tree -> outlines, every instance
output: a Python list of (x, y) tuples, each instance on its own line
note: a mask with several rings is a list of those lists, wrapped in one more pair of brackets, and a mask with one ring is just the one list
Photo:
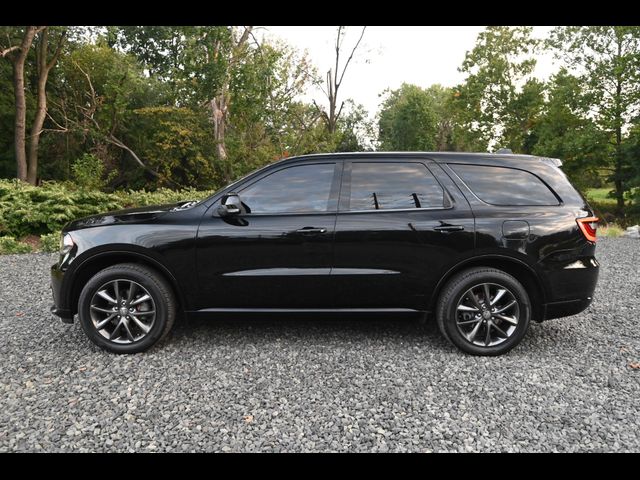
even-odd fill
[(539, 42), (531, 37), (532, 27), (515, 27), (491, 26), (479, 34), (475, 47), (467, 53), (459, 71), (468, 74), (465, 83), (456, 88), (454, 105), (463, 136), (462, 140), (473, 150), (485, 150), (506, 142), (515, 152), (523, 151), (523, 140), (532, 124), (531, 118), (542, 102), (531, 97), (534, 93), (540, 97), (540, 85), (530, 78), (536, 62), (531, 56)]
[(625, 154), (625, 144), (629, 138), (628, 132), (631, 122), (640, 112), (640, 26), (572, 26), (556, 28), (553, 32), (548, 44), (555, 50), (557, 57), (563, 59), (576, 74), (585, 92), (584, 100), (589, 106), (589, 114), (599, 128), (608, 133), (613, 149), (606, 161), (613, 168), (613, 173), (609, 178), (613, 183), (618, 215), (624, 215), (624, 195), (631, 187), (628, 181), (633, 169), (628, 163), (634, 160)]
[(154, 178), (172, 185), (177, 185), (170, 178), (166, 178), (148, 165), (137, 153), (127, 138), (127, 126), (136, 108), (147, 106), (147, 99), (154, 96), (148, 92), (153, 89), (154, 82), (146, 77), (133, 57), (113, 50), (104, 44), (85, 44), (78, 48), (67, 57), (60, 67), (64, 76), (64, 85), (58, 93), (60, 97), (54, 105), (54, 110), (49, 117), (54, 127), (52, 131), (77, 137), (83, 149), (92, 149), (107, 164), (113, 163), (109, 150), (114, 148), (127, 154), (134, 162)]
[(583, 189), (596, 183), (609, 147), (607, 133), (601, 130), (588, 115), (588, 103), (585, 98), (581, 81), (563, 68), (549, 80), (548, 88), (548, 98), (544, 104), (542, 112), (533, 129), (532, 136), (535, 142), (532, 149), (532, 154), (563, 159), (563, 170), (571, 177), (572, 181), (578, 188)]
[[(10, 60), (13, 68), (13, 84), (15, 104), (14, 137), (14, 145), (17, 168), (17, 178), (26, 182), (28, 177), (28, 169), (26, 149), (26, 113), (25, 82), (25, 63), (36, 34), (45, 27), (27, 26), (21, 32), (8, 26), (3, 28), (10, 30), (6, 32), (10, 43), (0, 48), (0, 56)], [(16, 40), (19, 34), (20, 40)]]
[(365, 33), (366, 26), (362, 29), (358, 39), (351, 51), (349, 56), (341, 69), (340, 64), (340, 58), (342, 46), (346, 33), (345, 27), (339, 25), (336, 37), (335, 46), (335, 67), (329, 69), (326, 75), (326, 89), (324, 91), (329, 103), (329, 107), (328, 112), (315, 104), (325, 122), (327, 130), (330, 134), (335, 133), (338, 121), (344, 105), (343, 101), (338, 108), (338, 93), (349, 65)]
[(389, 92), (387, 97), (383, 102), (379, 116), (379, 136), (380, 148), (384, 150), (419, 151), (426, 151), (435, 150), (438, 131), (438, 119), (436, 115), (433, 97), (430, 93), (417, 86), (409, 84), (403, 84), (400, 88)]
[(35, 186), (38, 175), (38, 153), (40, 140), (47, 112), (47, 95), (46, 91), (50, 71), (56, 64), (62, 51), (67, 33), (66, 28), (57, 33), (57, 37), (56, 45), (52, 53), (49, 52), (49, 35), (52, 27), (44, 27), (41, 32), (36, 42), (37, 99), (36, 112), (30, 132), (30, 137), (27, 162), (28, 163), (27, 176), (27, 181)]

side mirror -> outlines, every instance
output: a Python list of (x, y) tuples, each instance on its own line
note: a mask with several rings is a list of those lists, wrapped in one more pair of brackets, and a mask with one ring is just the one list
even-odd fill
[(238, 194), (233, 191), (222, 198), (221, 204), (218, 208), (218, 213), (221, 217), (237, 215), (241, 213), (243, 209), (242, 203)]

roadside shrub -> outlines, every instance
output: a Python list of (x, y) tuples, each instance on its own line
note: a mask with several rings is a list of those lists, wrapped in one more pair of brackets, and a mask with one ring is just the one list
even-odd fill
[(72, 176), (79, 188), (90, 190), (101, 190), (117, 175), (117, 171), (113, 170), (105, 179), (104, 176), (105, 166), (102, 160), (93, 154), (86, 153), (71, 165)]
[(175, 191), (168, 189), (160, 189), (154, 192), (143, 191), (118, 191), (109, 193), (78, 187), (70, 182), (45, 182), (41, 187), (35, 187), (20, 181), (0, 179), (0, 235), (11, 236), (17, 239), (32, 234), (40, 236), (59, 232), (65, 224), (72, 220), (99, 213), (127, 208), (159, 204), (175, 203), (184, 200), (200, 200), (211, 194), (211, 191), (200, 191), (193, 189)]
[(10, 236), (4, 236), (0, 238), (0, 254), (14, 254), (31, 253), (32, 249), (30, 245), (17, 241), (14, 237)]
[(40, 243), (41, 241), (40, 250), (43, 252), (56, 253), (59, 249), (60, 236), (58, 232), (54, 233), (46, 234), (40, 237)]

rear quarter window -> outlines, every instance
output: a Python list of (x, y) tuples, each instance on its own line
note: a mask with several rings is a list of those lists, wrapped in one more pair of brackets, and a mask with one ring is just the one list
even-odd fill
[(486, 203), (494, 205), (505, 206), (560, 205), (558, 199), (548, 186), (535, 175), (526, 171), (513, 168), (477, 165), (457, 164), (448, 164), (452, 169), (478, 198)]

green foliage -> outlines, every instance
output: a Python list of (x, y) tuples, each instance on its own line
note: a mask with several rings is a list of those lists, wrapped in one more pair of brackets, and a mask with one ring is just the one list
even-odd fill
[(119, 191), (112, 194), (75, 188), (73, 184), (65, 183), (47, 182), (40, 187), (36, 187), (17, 181), (0, 180), (0, 235), (7, 235), (21, 237), (31, 234), (40, 235), (58, 232), (69, 221), (90, 215), (126, 208), (149, 205), (174, 203), (183, 200), (200, 200), (213, 192), (188, 189), (180, 191), (161, 189), (154, 192), (140, 191)]
[(31, 246), (25, 243), (17, 241), (14, 237), (10, 236), (0, 236), (0, 254), (17, 254), (30, 253), (33, 251)]
[(104, 179), (105, 166), (102, 160), (93, 154), (85, 154), (75, 161), (71, 167), (73, 179), (80, 188), (91, 190), (101, 190), (117, 175), (117, 171), (111, 171), (108, 176)]
[(40, 249), (42, 252), (53, 253), (58, 252), (59, 248), (60, 240), (60, 234), (57, 232), (51, 233), (40, 236)]
[[(532, 27), (490, 26), (478, 36), (475, 47), (467, 53), (464, 61), (459, 70), (467, 75), (465, 83), (457, 87), (455, 94), (455, 100), (452, 104), (459, 124), (458, 135), (464, 149), (481, 151), (496, 147), (508, 146), (516, 153), (524, 153), (524, 140), (528, 134), (541, 103), (539, 96), (541, 85), (531, 78), (536, 62), (532, 56), (539, 42), (531, 37)], [(519, 88), (522, 83), (525, 87)]]
[(147, 164), (165, 178), (176, 184), (202, 187), (209, 187), (220, 180), (215, 175), (210, 159), (214, 156), (214, 144), (207, 115), (204, 111), (195, 111), (187, 108), (165, 107), (148, 107), (135, 110), (130, 126), (131, 136), (137, 146), (137, 154), (146, 160)]
[(567, 26), (555, 28), (548, 43), (555, 51), (557, 57), (563, 60), (575, 72), (582, 91), (581, 100), (583, 116), (591, 119), (605, 138), (609, 147), (606, 153), (600, 158), (599, 167), (610, 169), (608, 179), (614, 184), (618, 214), (623, 214), (625, 195), (636, 185), (634, 172), (637, 168), (637, 156), (628, 152), (635, 150), (633, 146), (635, 134), (630, 128), (640, 112), (640, 26)]
[(433, 98), (427, 91), (415, 85), (403, 84), (400, 88), (389, 92), (387, 97), (383, 102), (379, 118), (379, 138), (381, 149), (388, 150), (423, 151), (435, 150), (438, 125)]

